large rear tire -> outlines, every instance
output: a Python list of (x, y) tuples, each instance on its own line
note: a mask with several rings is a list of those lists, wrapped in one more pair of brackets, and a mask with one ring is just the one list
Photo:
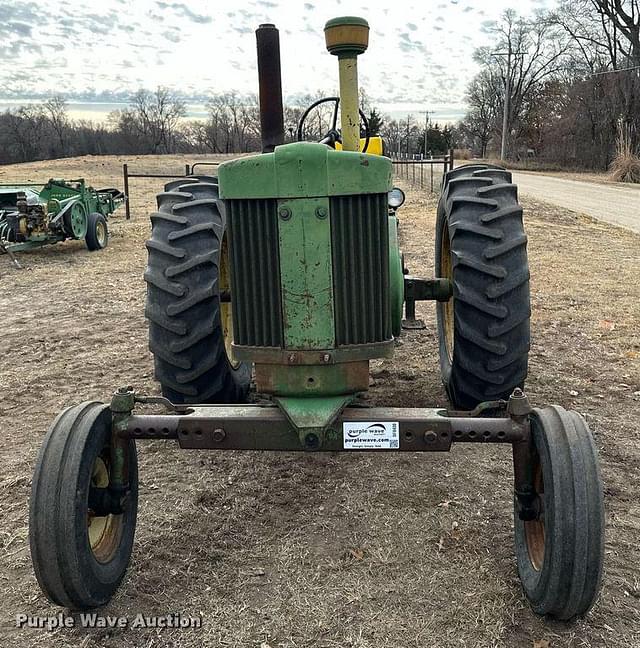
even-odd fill
[(449, 172), (445, 177), (437, 214), (435, 256), (436, 276), (450, 279), (453, 284), (453, 297), (447, 302), (437, 304), (437, 319), (441, 373), (443, 382), (451, 402), (460, 409), (473, 409), (479, 402), (507, 398), (515, 387), (523, 387), (527, 372), (530, 331), (529, 273), (522, 210), (518, 203), (516, 186), (511, 183), (511, 174), (503, 169), (486, 165), (467, 165)]
[(245, 400), (250, 384), (251, 370), (247, 364), (233, 361), (231, 351), (232, 331), (231, 302), (221, 300), (221, 293), (229, 293), (228, 259), (225, 234), (226, 222), (219, 208), (217, 181), (213, 178), (194, 178), (168, 184), (165, 191), (157, 196), (158, 211), (151, 215), (152, 227), (151, 239), (147, 241), (148, 263), (144, 276), (147, 283), (146, 315), (149, 321), (149, 346), (154, 356), (156, 379), (160, 382), (163, 395), (175, 403), (233, 403)]

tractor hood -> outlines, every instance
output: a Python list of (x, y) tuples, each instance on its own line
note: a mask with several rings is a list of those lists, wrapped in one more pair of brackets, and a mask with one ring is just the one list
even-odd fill
[(354, 152), (337, 151), (324, 144), (301, 142), (276, 147), (274, 152), (241, 158), (222, 163), (219, 168), (220, 195), (222, 199), (250, 199), (314, 197), (387, 193), (392, 187), (392, 161), (385, 157)]

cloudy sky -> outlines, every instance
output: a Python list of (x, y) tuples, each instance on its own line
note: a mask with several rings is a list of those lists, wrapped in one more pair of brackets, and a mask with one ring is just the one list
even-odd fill
[(324, 48), (323, 26), (327, 19), (340, 15), (360, 15), (368, 19), (371, 27), (369, 51), (360, 59), (361, 82), (374, 102), (385, 112), (423, 111), (427, 108), (441, 117), (464, 110), (464, 88), (476, 69), (471, 57), (474, 49), (491, 41), (483, 29), (509, 6), (517, 6), (524, 14), (543, 7), (548, 0), (441, 0), (417, 2), (412, 0), (304, 0), (93, 0), (60, 0), (53, 5), (42, 0), (0, 0), (0, 100), (11, 97), (23, 99), (50, 92), (67, 93), (70, 98), (93, 93), (128, 93), (142, 86), (150, 88), (165, 84), (188, 98), (232, 89), (241, 93), (256, 92), (255, 29), (262, 22), (273, 22), (280, 28), (284, 95), (320, 91), (332, 92), (336, 89), (337, 62)]

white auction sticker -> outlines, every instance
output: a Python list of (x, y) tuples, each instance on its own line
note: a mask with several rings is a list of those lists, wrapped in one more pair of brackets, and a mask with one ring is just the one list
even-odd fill
[(352, 450), (367, 449), (388, 449), (395, 450), (399, 449), (399, 422), (343, 422), (343, 445), (344, 449)]

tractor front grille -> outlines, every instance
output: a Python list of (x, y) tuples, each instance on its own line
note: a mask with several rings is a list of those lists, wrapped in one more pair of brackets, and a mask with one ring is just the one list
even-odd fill
[(392, 338), (391, 327), (389, 284), (388, 209), (386, 193), (332, 197), (330, 201), (336, 341), (337, 346), (382, 342)]
[[(336, 346), (369, 344), (392, 339), (389, 290), (388, 230), (387, 194), (362, 195), (330, 197), (330, 201)], [(280, 281), (277, 200), (273, 199), (226, 200), (234, 318), (233, 318), (235, 345), (284, 348), (284, 343)]]
[(277, 201), (273, 199), (254, 200), (231, 200), (226, 202), (228, 220), (233, 310), (234, 343), (239, 345), (269, 347), (283, 347), (283, 335), (280, 280), (277, 211)]

